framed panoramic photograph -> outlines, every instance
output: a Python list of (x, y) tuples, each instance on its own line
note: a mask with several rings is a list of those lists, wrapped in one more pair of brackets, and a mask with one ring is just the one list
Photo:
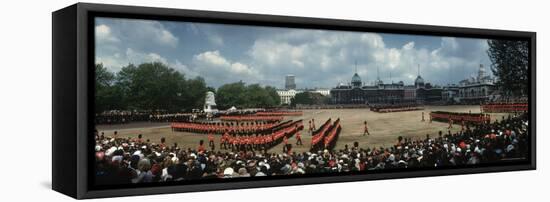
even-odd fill
[(322, 183), (535, 169), (535, 32), (493, 30), (264, 15), (78, 3), (53, 13), (53, 189), (76, 198), (88, 198)]

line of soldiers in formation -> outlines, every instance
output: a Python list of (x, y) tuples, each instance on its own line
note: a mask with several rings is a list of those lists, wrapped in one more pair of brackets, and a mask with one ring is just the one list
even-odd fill
[(281, 122), (278, 121), (274, 122), (260, 121), (253, 122), (218, 122), (214, 123), (194, 122), (186, 122), (172, 123), (171, 127), (173, 131), (187, 132), (200, 133), (210, 133), (221, 134), (227, 132), (234, 134), (250, 135), (254, 134), (263, 133), (271, 130)]
[(303, 114), (303, 112), (301, 111), (262, 111), (260, 112), (256, 112), (255, 115), (266, 116), (302, 116)]
[[(290, 120), (282, 123), (278, 122), (273, 123), (265, 122), (233, 122), (229, 123), (225, 122), (213, 123), (185, 123), (183, 126), (182, 123), (176, 123), (172, 124), (172, 129), (175, 131), (182, 131), (208, 134), (208, 146), (213, 150), (215, 149), (214, 134), (223, 134), (220, 138), (220, 148), (240, 151), (245, 150), (266, 150), (278, 144), (282, 141), (283, 143), (283, 152), (287, 152), (291, 151), (292, 145), (288, 143), (288, 138), (292, 137), (295, 133), (296, 145), (303, 145), (303, 143), (300, 132), (304, 127), (301, 120), (294, 122)], [(317, 129), (314, 118), (313, 119), (308, 120), (308, 133), (312, 135)], [(370, 135), (367, 123), (365, 120), (364, 130), (364, 134)], [(292, 129), (292, 126), (284, 126), (290, 124), (294, 125), (295, 130), (285, 133), (284, 130)], [(200, 142), (199, 148), (204, 147), (203, 142)], [(269, 127), (264, 130), (260, 126)], [(235, 127), (239, 127), (241, 129), (236, 129)]]
[(516, 102), (511, 103), (501, 102), (496, 102), (492, 103), (489, 103), (481, 105), (481, 111), (487, 113), (516, 113), (527, 112), (529, 109), (529, 104), (526, 102), (522, 103)]
[(370, 105), (369, 107), (371, 111), (378, 112), (393, 112), (406, 111), (419, 110), (424, 108), (420, 105), (415, 103), (403, 103), (401, 104), (382, 104)]
[[(297, 145), (303, 145), (300, 132), (299, 131), (303, 129), (302, 120), (291, 122), (287, 122), (283, 125), (279, 125), (278, 128), (269, 133), (257, 133), (253, 135), (239, 135), (225, 131), (220, 138), (220, 148), (226, 149), (230, 149), (233, 151), (252, 151), (254, 150), (267, 152), (268, 149), (283, 142), (283, 152), (290, 152), (292, 147), (287, 139), (295, 135)], [(214, 133), (211, 131), (208, 135), (208, 145), (211, 150), (215, 150)], [(200, 140), (198, 151), (205, 150), (204, 142)]]
[(254, 115), (234, 116), (227, 116), (223, 115), (225, 116), (220, 116), (220, 120), (225, 121), (280, 121), (284, 119), (284, 117), (282, 116), (276, 116), (258, 115)]
[[(451, 112), (447, 112), (446, 116), (441, 114), (440, 113), (441, 116), (436, 117), (432, 117), (432, 114), (429, 115), (429, 123), (432, 123), (433, 120), (444, 122), (445, 119), (448, 124), (447, 130), (448, 129), (455, 128), (452, 126), (456, 123), (452, 116), (452, 115), (457, 116), (464, 116), (471, 115), (471, 111), (468, 113)], [(455, 120), (460, 124), (461, 130), (462, 132), (466, 130), (469, 125), (474, 124), (490, 124), (490, 115), (486, 114), (474, 114), (476, 115), (480, 115), (480, 121), (469, 121), (467, 120), (463, 117), (459, 120)], [(426, 113), (422, 112), (422, 117), (421, 121), (425, 123), (425, 114)]]
[(336, 144), (339, 134), (341, 130), (340, 122), (340, 118), (339, 118), (333, 123), (331, 123), (331, 118), (329, 118), (320, 128), (312, 133), (311, 146), (310, 151), (316, 151), (320, 150), (329, 149), (329, 150), (333, 149)]

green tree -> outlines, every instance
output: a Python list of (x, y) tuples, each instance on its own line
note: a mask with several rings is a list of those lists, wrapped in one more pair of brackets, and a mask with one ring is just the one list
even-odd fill
[(185, 75), (159, 62), (153, 63), (144, 63), (137, 66), (130, 64), (122, 68), (116, 75), (110, 72), (100, 64), (96, 65), (96, 108), (97, 112), (116, 109), (121, 110), (158, 110), (171, 112), (182, 111), (189, 111), (192, 109), (202, 109), (205, 100), (206, 92), (211, 91), (216, 94), (216, 100), (219, 109), (225, 109), (235, 106), (239, 108), (268, 108), (280, 105), (280, 99), (275, 88), (269, 86), (263, 87), (258, 84), (245, 85), (242, 81), (223, 85), (217, 89), (211, 87), (207, 87), (205, 80), (200, 77), (190, 79), (186, 79)]
[(253, 108), (268, 108), (274, 105), (275, 105), (274, 101), (267, 90), (263, 88), (258, 84), (252, 84), (248, 86), (247, 87), (245, 96), (247, 101), (246, 106), (246, 107)]
[(237, 82), (235, 83), (225, 84), (221, 86), (217, 89), (216, 101), (216, 105), (217, 103), (219, 109), (225, 109), (229, 108), (233, 106), (240, 108), (245, 107), (246, 102), (247, 102), (245, 93), (246, 91), (246, 87), (244, 82)]
[(263, 87), (258, 84), (253, 84), (247, 85), (243, 81), (239, 82), (233, 83), (223, 85), (218, 88), (216, 92), (216, 102), (218, 105), (219, 109), (226, 109), (234, 106), (238, 108), (269, 108), (274, 107), (279, 105), (280, 99), (277, 93), (275, 88), (269, 86)]
[(529, 54), (528, 41), (518, 41), (496, 40), (489, 40), (488, 42), (489, 48), (487, 52), (492, 63), (491, 68), (493, 73), (498, 79), (496, 85), (508, 95), (519, 96), (525, 95), (528, 91), (529, 81), (528, 82)]
[(280, 105), (281, 102), (280, 97), (277, 92), (276, 88), (270, 86), (266, 86), (265, 89), (270, 97), (272, 101), (270, 105), (272, 106), (276, 106)]
[(115, 75), (107, 70), (102, 64), (96, 64), (95, 69), (95, 110), (97, 113), (102, 112), (107, 110), (122, 109), (122, 96), (119, 87), (114, 84), (115, 79)]
[(291, 99), (291, 104), (292, 106), (296, 106), (298, 104), (310, 105), (313, 104), (313, 100), (309, 92), (300, 92), (302, 93), (297, 93), (294, 98)]
[(161, 63), (156, 62), (152, 63), (145, 63), (141, 64), (137, 67), (131, 64), (121, 69), (117, 76), (117, 84), (121, 90), (124, 97), (124, 101), (127, 109), (150, 110), (177, 111), (186, 110), (199, 106), (198, 98), (204, 98), (206, 91), (206, 86), (203, 78), (197, 78), (189, 80), (185, 79), (184, 75)]
[(206, 87), (206, 83), (204, 79), (201, 77), (197, 77), (193, 79), (191, 79), (186, 81), (186, 84), (184, 88), (183, 94), (186, 100), (181, 103), (186, 106), (186, 109), (202, 109), (205, 101), (206, 93), (206, 92), (210, 90), (210, 89)]
[(318, 105), (327, 104), (329, 99), (321, 94), (316, 92), (300, 92), (302, 93), (297, 93), (293, 99), (291, 99), (291, 106), (296, 106), (297, 104), (312, 105)]
[(104, 67), (103, 68), (103, 64), (96, 64), (95, 69), (95, 81), (96, 81), (95, 85), (96, 89), (102, 88), (107, 86), (111, 86), (113, 83), (115, 78), (114, 74), (110, 72)]

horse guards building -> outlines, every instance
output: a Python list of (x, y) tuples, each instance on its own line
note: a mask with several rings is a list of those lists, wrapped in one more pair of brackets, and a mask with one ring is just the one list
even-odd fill
[(323, 89), (319, 88), (311, 89), (296, 89), (295, 79), (295, 75), (287, 75), (285, 79), (285, 88), (277, 91), (281, 99), (281, 104), (286, 105), (290, 104), (292, 98), (297, 94), (303, 92), (313, 92), (330, 97), (330, 104), (339, 105), (356, 104), (390, 104), (407, 103), (430, 104), (467, 103), (473, 104), (495, 99), (499, 96), (494, 84), (496, 79), (487, 75), (484, 66), (480, 64), (477, 76), (465, 79), (456, 84), (452, 84), (445, 86), (437, 86), (425, 81), (421, 76), (419, 71), (417, 76), (412, 85), (406, 85), (403, 81), (389, 83), (385, 84), (378, 76), (373, 85), (365, 85), (360, 76), (355, 72), (352, 77), (350, 83), (341, 83), (331, 89)]

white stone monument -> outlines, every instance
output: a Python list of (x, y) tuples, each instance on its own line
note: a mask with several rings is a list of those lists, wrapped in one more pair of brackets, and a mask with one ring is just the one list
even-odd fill
[(213, 92), (209, 91), (206, 94), (204, 108), (204, 112), (209, 113), (213, 113), (218, 112), (218, 110), (216, 106), (215, 100), (215, 96)]

